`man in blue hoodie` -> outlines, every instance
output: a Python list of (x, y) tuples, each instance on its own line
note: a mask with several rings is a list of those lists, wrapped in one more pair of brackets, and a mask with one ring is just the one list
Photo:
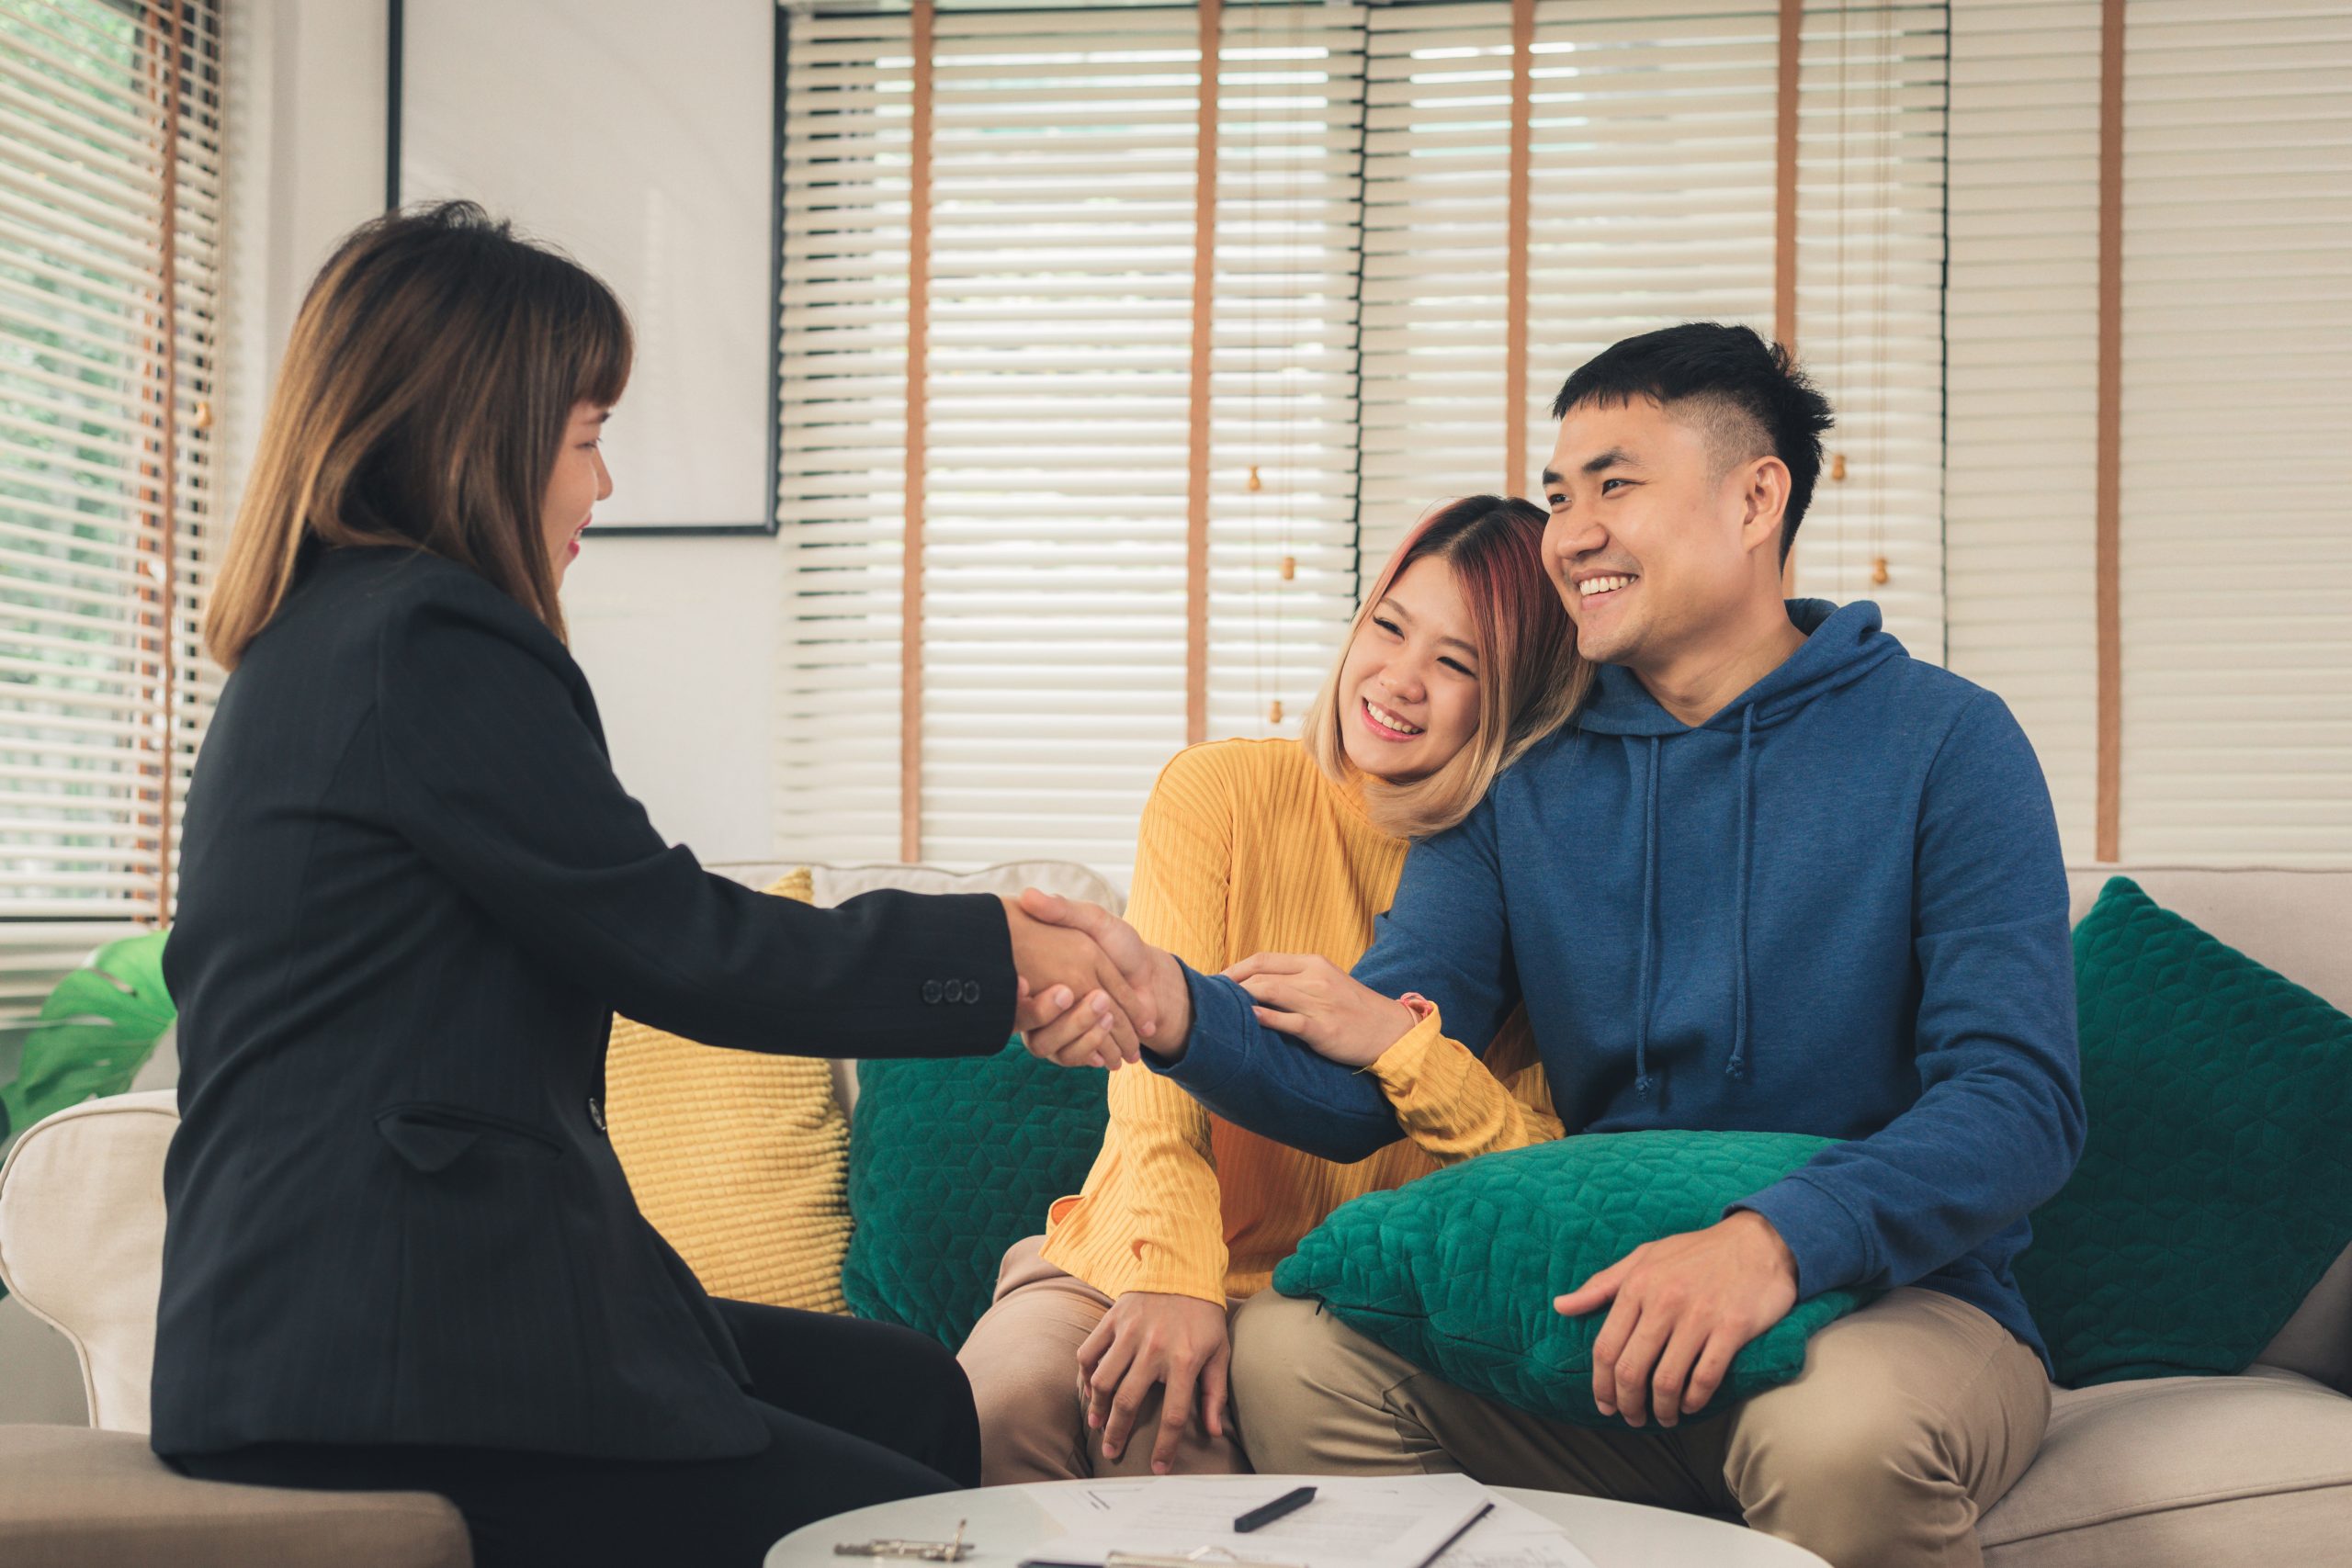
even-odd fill
[[(2047, 789), (2027, 739), (1995, 695), (1904, 652), (1871, 604), (1782, 600), (1781, 570), (1818, 475), (1829, 407), (1778, 351), (1747, 329), (1695, 322), (1621, 342), (1576, 372), (1559, 395), (1544, 552), (1600, 681), (1584, 712), (1521, 761), (1461, 827), (1417, 844), (1354, 980), (1291, 961), (1241, 966), (1241, 982), (1164, 964), (1148, 1061), (1227, 1120), (1329, 1158), (1352, 1162), (1401, 1136), (1376, 1077), (1353, 1067), (1444, 1033), (1479, 1053), (1523, 1002), (1561, 1118), (1571, 1132), (1692, 1129), (1795, 1131), (1840, 1140), (1792, 1176), (1732, 1205), (1716, 1225), (1647, 1245), (1555, 1303), (1566, 1314), (1603, 1311), (1593, 1392), (1631, 1430), (1567, 1427), (1464, 1393), (1301, 1303), (1268, 1294), (1245, 1306), (1235, 1330), (1236, 1412), (1253, 1463), (1279, 1472), (1468, 1471), (1483, 1479), (1741, 1516), (1841, 1565), (1977, 1562), (1973, 1524), (2031, 1462), (2048, 1416), (2045, 1357), (2010, 1270), (2032, 1210), (2064, 1183), (2083, 1141), (2064, 874)], [(1700, 1422), (1736, 1351), (1807, 1297), (1846, 1285), (1888, 1292), (1814, 1338), (1802, 1378)], [(1084, 913), (1106, 945), (1135, 940), (1099, 911)]]

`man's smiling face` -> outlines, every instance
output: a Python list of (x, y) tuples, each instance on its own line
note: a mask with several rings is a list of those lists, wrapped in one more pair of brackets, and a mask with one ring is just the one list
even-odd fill
[(1779, 464), (1762, 453), (1761, 433), (1738, 411), (1687, 401), (1670, 410), (1652, 399), (1636, 397), (1621, 405), (1580, 404), (1567, 411), (1544, 478), (1550, 515), (1543, 544), (1544, 563), (1562, 594), (1584, 658), (1636, 669), (1662, 668), (1754, 596), (1760, 580), (1777, 602), (1777, 589), (1759, 575), (1752, 503), (1758, 464)]

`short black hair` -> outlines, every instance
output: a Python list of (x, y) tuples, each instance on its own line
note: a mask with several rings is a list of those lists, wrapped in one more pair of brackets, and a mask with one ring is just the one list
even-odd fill
[(1779, 547), (1784, 563), (1815, 487), (1822, 464), (1822, 434), (1834, 424), (1833, 409), (1779, 344), (1769, 343), (1750, 327), (1702, 321), (1688, 322), (1621, 340), (1579, 367), (1565, 383), (1552, 408), (1556, 419), (1580, 405), (1621, 406), (1643, 396), (1668, 407), (1692, 400), (1714, 403), (1738, 424), (1749, 427), (1748, 456), (1776, 455), (1790, 470), (1791, 484)]

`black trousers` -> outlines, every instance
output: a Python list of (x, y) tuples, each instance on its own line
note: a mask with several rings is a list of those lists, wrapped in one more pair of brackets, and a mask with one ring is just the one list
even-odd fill
[(337, 1491), (422, 1491), (449, 1497), (468, 1522), (478, 1568), (670, 1564), (755, 1568), (777, 1539), (815, 1519), (869, 1505), (979, 1484), (979, 1431), (969, 1386), (955, 1358), (929, 1337), (890, 1325), (720, 1300), (716, 1303), (745, 1359), (772, 1438), (765, 1451), (741, 1459), (684, 1462), (626, 1461), (475, 1448), (274, 1444), (171, 1459), (172, 1465), (196, 1479)]

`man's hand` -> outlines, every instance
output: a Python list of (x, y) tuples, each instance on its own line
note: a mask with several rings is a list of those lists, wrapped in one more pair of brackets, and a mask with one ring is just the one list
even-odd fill
[[(1039, 920), (1014, 900), (1003, 899), (1018, 984), (1015, 1022), (1032, 1054), (1064, 1066), (1099, 1065), (1109, 1068), (1137, 1059), (1139, 1036), (1156, 1018), (1138, 996), (1138, 987), (1074, 918), (1060, 923)], [(1058, 900), (1107, 920), (1112, 918), (1094, 906)]]
[(1703, 1408), (1716, 1392), (1734, 1357), (1746, 1344), (1781, 1320), (1795, 1305), (1797, 1273), (1793, 1256), (1776, 1230), (1758, 1213), (1741, 1210), (1705, 1230), (1674, 1235), (1643, 1246), (1554, 1303), (1562, 1315), (1578, 1316), (1614, 1302), (1594, 1346), (1594, 1402), (1637, 1428), (1653, 1414), (1663, 1427)]
[(1086, 1406), (1088, 1427), (1101, 1429), (1103, 1458), (1117, 1461), (1133, 1433), (1138, 1413), (1156, 1385), (1166, 1388), (1151, 1461), (1154, 1473), (1168, 1474), (1197, 1404), (1202, 1423), (1212, 1438), (1225, 1436), (1230, 1350), (1226, 1308), (1205, 1300), (1173, 1294), (1132, 1292), (1120, 1296), (1078, 1351), (1079, 1393)]
[[(1033, 919), (1095, 944), (1138, 994), (1144, 1028), (1137, 1032), (1156, 1055), (1169, 1061), (1180, 1056), (1191, 1025), (1191, 1004), (1182, 968), (1171, 954), (1145, 943), (1130, 925), (1096, 905), (1060, 897), (1031, 887), (1020, 895), (1019, 908)], [(1094, 1025), (1082, 1012), (1074, 1012), (1041, 1024), (1028, 1038), (1031, 1051), (1041, 1055), (1069, 1048)]]
[(1356, 1068), (1367, 1066), (1414, 1026), (1418, 1019), (1409, 1008), (1363, 985), (1327, 958), (1317, 955), (1259, 953), (1244, 959), (1223, 973), (1252, 996), (1256, 1019), (1267, 1027), (1296, 1038), (1328, 1059)]

